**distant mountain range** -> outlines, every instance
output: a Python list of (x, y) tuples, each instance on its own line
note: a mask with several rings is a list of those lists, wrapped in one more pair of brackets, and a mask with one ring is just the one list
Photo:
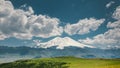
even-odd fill
[(0, 46), (0, 58), (2, 58), (6, 57), (6, 55), (10, 57), (12, 54), (12, 56), (17, 55), (26, 57), (24, 56), (31, 56), (33, 58), (49, 57), (53, 57), (64, 56), (72, 56), (86, 58), (120, 58), (120, 50), (119, 48), (105, 49), (92, 48), (86, 47), (83, 48), (77, 47), (72, 46), (66, 47), (63, 49), (56, 49), (56, 46), (53, 46), (49, 48), (33, 48), (24, 46), (18, 47), (14, 47)]

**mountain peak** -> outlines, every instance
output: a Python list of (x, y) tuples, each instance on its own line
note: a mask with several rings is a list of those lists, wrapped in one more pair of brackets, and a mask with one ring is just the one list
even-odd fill
[(78, 42), (78, 41), (71, 39), (73, 38), (68, 37), (60, 38), (62, 37), (57, 37), (49, 41), (45, 42), (40, 42), (38, 46), (44, 48), (48, 48), (54, 46), (56, 46), (58, 50), (59, 49), (64, 49), (64, 47), (66, 47), (73, 46), (82, 48), (87, 47), (94, 48), (91, 46), (85, 45)]

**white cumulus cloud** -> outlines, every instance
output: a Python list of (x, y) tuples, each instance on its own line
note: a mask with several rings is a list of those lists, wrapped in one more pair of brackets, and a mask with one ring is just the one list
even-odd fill
[(106, 3), (106, 8), (109, 8), (112, 4), (116, 3), (114, 1), (110, 1), (107, 5)]
[(94, 18), (89, 18), (91, 19), (86, 18), (85, 19), (79, 20), (77, 23), (73, 24), (67, 24), (65, 27), (64, 31), (70, 35), (79, 34), (80, 34), (80, 35), (89, 33), (90, 31), (94, 31), (98, 29), (98, 28), (105, 20), (106, 19), (102, 19), (98, 20)]
[(113, 47), (118, 46), (120, 47), (119, 44), (120, 46), (120, 29), (118, 28), (114, 28), (116, 29), (111, 29), (104, 33), (105, 34), (100, 34), (92, 38), (81, 39), (78, 41), (84, 44), (91, 45), (101, 48)]
[(114, 23), (110, 22), (107, 24), (107, 27), (110, 28), (120, 28), (120, 20), (116, 21)]
[(34, 9), (33, 11), (32, 7), (28, 7), (24, 6), (24, 8), (28, 9), (27, 10), (19, 9), (15, 9), (11, 2), (10, 1), (0, 0), (0, 40), (4, 40), (6, 38), (13, 37), (21, 39), (31, 39), (33, 36), (47, 38), (53, 36), (61, 35), (61, 34), (63, 30), (63, 28), (59, 26), (60, 21), (58, 21), (60, 20), (56, 18), (52, 18), (48, 16), (44, 15), (35, 15), (34, 13)]
[(114, 12), (113, 14), (113, 18), (119, 20), (120, 20), (120, 6), (118, 6)]

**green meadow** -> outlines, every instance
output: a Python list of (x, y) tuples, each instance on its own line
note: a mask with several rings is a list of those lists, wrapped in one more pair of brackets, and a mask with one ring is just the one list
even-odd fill
[(68, 57), (58, 57), (54, 58), (41, 58), (37, 59), (25, 60), (21, 60), (9, 63), (4, 63), (0, 65), (0, 68), (120, 68), (120, 59), (86, 59), (82, 58)]

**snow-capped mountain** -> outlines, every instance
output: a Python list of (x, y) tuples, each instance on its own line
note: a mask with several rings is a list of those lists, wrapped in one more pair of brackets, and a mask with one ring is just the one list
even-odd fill
[(38, 47), (47, 48), (55, 46), (58, 48), (56, 49), (64, 49), (64, 47), (72, 46), (76, 47), (85, 48), (83, 47), (95, 48), (92, 46), (82, 44), (77, 41), (72, 39), (73, 38), (68, 37), (60, 38), (62, 37), (57, 37), (49, 41), (45, 42), (39, 42), (41, 41), (37, 42), (36, 43)]

